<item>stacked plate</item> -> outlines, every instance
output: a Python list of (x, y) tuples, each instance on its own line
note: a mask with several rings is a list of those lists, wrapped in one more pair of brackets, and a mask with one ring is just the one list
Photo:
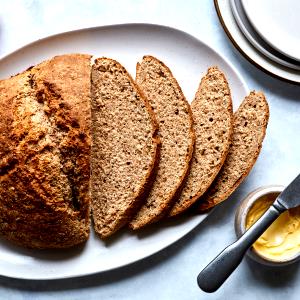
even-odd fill
[(275, 76), (289, 81), (295, 83), (300, 84), (300, 20), (299, 14), (300, 10), (300, 0), (290, 0), (286, 1), (278, 0), (215, 0), (215, 4), (219, 17), (224, 28), (229, 37), (236, 47), (253, 63), (267, 72)]

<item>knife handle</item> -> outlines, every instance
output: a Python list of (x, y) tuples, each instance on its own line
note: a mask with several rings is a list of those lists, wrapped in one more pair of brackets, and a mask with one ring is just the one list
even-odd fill
[(214, 292), (219, 288), (237, 267), (240, 263), (242, 261), (243, 257), (248, 249), (261, 235), (277, 218), (282, 212), (287, 209), (274, 203), (255, 223), (235, 242), (226, 248), (209, 264), (201, 271), (197, 278), (198, 286), (204, 291), (209, 293)]

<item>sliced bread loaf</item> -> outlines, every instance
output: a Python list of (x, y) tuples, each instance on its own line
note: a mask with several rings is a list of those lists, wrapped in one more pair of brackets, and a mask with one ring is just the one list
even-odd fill
[(89, 184), (90, 126), (90, 55), (71, 54), (56, 57), (7, 80), (0, 81), (0, 186), (0, 234), (19, 245), (34, 248), (64, 248), (74, 246), (87, 240), (89, 234), (90, 212)]
[(92, 104), (92, 148), (91, 159), (92, 173), (91, 186), (93, 218), (95, 231), (103, 238), (108, 237), (131, 220), (133, 215), (140, 206), (158, 158), (158, 150), (157, 125), (152, 110), (147, 101), (123, 66), (114, 60), (107, 58), (97, 58), (92, 68), (91, 78)]
[(159, 125), (159, 134), (162, 143), (161, 150), (161, 154), (156, 177), (149, 195), (145, 203), (130, 223), (131, 229), (137, 229), (154, 222), (163, 217), (171, 207), (175, 198), (176, 194), (179, 190), (187, 173), (192, 155), (194, 142), (194, 133), (192, 125), (192, 116), (190, 107), (183, 94), (176, 80), (169, 69), (159, 60), (151, 56), (145, 56), (141, 63), (137, 64), (137, 68), (136, 81), (138, 85), (145, 94), (156, 115)]
[(204, 211), (209, 209), (228, 198), (234, 191), (248, 174), (252, 168), (260, 152), (265, 134), (269, 116), (269, 109), (268, 104), (263, 93), (253, 91), (244, 100), (234, 115), (233, 130), (233, 136), (230, 148), (224, 164), (216, 178), (208, 190), (199, 200), (199, 206), (196, 202), (199, 211)]
[(229, 86), (223, 73), (216, 67), (208, 68), (207, 74), (202, 79), (194, 99), (191, 105), (193, 116), (196, 141), (191, 165), (188, 177), (183, 186), (182, 192), (172, 208), (170, 212), (171, 217), (181, 213), (191, 206), (208, 188), (220, 170), (224, 162), (229, 149), (232, 133), (232, 124), (233, 118), (232, 103)]

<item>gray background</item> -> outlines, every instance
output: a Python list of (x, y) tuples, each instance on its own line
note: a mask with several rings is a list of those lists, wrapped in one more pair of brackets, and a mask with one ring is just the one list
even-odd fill
[(300, 143), (299, 139), (300, 119), (300, 87), (277, 80), (259, 70), (242, 57), (229, 41), (222, 28), (217, 17), (212, 0), (187, 0), (183, 1), (133, 0), (103, 0), (79, 1), (63, 0), (42, 1), (0, 0), (0, 57), (29, 42), (48, 35), (73, 29), (118, 23), (137, 22), (157, 23), (175, 27), (185, 31), (204, 41), (228, 58), (241, 74), (250, 88), (264, 91), (270, 104), (271, 117), (262, 152), (252, 172), (230, 199), (216, 208), (208, 218), (193, 231), (175, 244), (145, 260), (117, 270), (83, 278), (43, 282), (21, 281), (0, 277), (0, 299), (161, 299), (300, 299), (300, 279), (299, 264), (281, 268), (267, 268), (246, 259), (219, 291), (213, 294), (206, 294), (197, 288), (196, 277), (199, 271), (221, 250), (235, 239), (233, 226), (235, 209), (241, 199), (251, 190), (264, 184), (287, 184), (300, 170)]

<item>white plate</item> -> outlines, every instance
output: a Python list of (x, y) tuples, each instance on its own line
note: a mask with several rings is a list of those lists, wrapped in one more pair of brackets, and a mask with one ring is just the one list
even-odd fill
[[(151, 54), (161, 59), (168, 65), (179, 82), (187, 98), (191, 101), (198, 86), (201, 77), (210, 65), (218, 65), (225, 73), (231, 86), (235, 109), (248, 92), (248, 88), (230, 63), (208, 46), (195, 38), (181, 31), (164, 26), (145, 24), (126, 24), (92, 28), (69, 32), (49, 37), (30, 44), (5, 57), (0, 60), (0, 78), (4, 78), (21, 71), (43, 60), (59, 54), (75, 52), (88, 53), (98, 56), (107, 56), (119, 60), (134, 76), (136, 62), (146, 54)], [(81, 276), (110, 270), (137, 261), (157, 252), (178, 240), (189, 232), (204, 220), (208, 215), (200, 215), (196, 216), (183, 216), (178, 219), (161, 222), (135, 234), (126, 229), (123, 230), (106, 243), (100, 240), (93, 231), (86, 245), (81, 248), (59, 251), (40, 251), (23, 249), (12, 245), (4, 240), (0, 240), (0, 274), (5, 276), (26, 279), (55, 279)]]
[(241, 1), (247, 16), (253, 26), (263, 39), (280, 52), (296, 60), (300, 61), (300, 20), (299, 16), (300, 10), (300, 0), (242, 0)]
[(232, 12), (237, 23), (237, 24), (250, 43), (259, 51), (269, 58), (278, 63), (282, 65), (296, 70), (300, 70), (300, 62), (284, 55), (280, 52), (273, 48), (263, 39), (260, 36), (255, 30), (249, 21), (246, 15), (240, 0), (230, 0)]
[(281, 65), (268, 58), (254, 47), (250, 43), (238, 26), (234, 18), (230, 5), (230, 0), (214, 0), (217, 13), (224, 29), (229, 38), (237, 49), (252, 63), (262, 70), (275, 77), (288, 81), (292, 83), (300, 84), (300, 71), (292, 69)]

